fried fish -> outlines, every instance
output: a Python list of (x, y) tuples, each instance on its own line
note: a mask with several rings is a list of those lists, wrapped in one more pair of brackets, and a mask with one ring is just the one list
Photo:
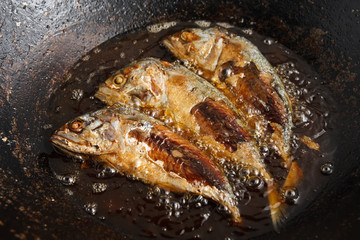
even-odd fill
[(80, 116), (64, 125), (53, 134), (50, 140), (52, 144), (68, 154), (78, 157), (85, 156), (92, 156), (95, 160), (106, 162), (122, 173), (131, 175), (146, 183), (159, 186), (170, 191), (182, 193), (194, 193), (210, 198), (226, 206), (231, 213), (234, 222), (241, 223), (240, 212), (236, 205), (236, 198), (229, 183), (222, 170), (206, 155), (194, 145), (165, 126), (158, 120), (134, 110), (120, 106), (114, 106)]

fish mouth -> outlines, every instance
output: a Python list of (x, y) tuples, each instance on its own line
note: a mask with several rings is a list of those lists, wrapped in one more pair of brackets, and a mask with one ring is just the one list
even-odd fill
[(82, 160), (84, 159), (85, 155), (75, 151), (69, 149), (69, 145), (70, 143), (71, 145), (72, 141), (64, 137), (56, 135), (53, 135), (49, 140), (54, 146), (66, 154), (70, 156), (75, 157)]
[(68, 139), (58, 135), (52, 135), (49, 141), (54, 145), (59, 148), (64, 149), (62, 148), (68, 149), (69, 143), (72, 142), (68, 140)]
[(110, 91), (108, 86), (104, 83), (101, 83), (99, 87), (97, 92), (96, 92), (94, 96), (100, 100), (102, 101), (106, 101), (106, 100), (110, 95)]

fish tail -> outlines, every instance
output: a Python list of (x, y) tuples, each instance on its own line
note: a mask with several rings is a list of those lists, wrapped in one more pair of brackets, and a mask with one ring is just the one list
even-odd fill
[(242, 218), (240, 214), (240, 210), (237, 205), (236, 197), (235, 196), (232, 192), (232, 190), (229, 191), (231, 192), (222, 192), (212, 199), (215, 199), (228, 209), (232, 217), (233, 221), (234, 224), (240, 226), (242, 225)]
[(297, 162), (292, 162), (290, 169), (284, 184), (283, 183), (282, 189), (294, 187), (296, 187), (299, 183), (304, 177), (303, 172), (299, 165), (298, 166)]
[(242, 225), (242, 217), (240, 216), (240, 212), (238, 207), (234, 206), (231, 206), (231, 209), (229, 209), (231, 213), (233, 221), (235, 224), (236, 225), (240, 225), (238, 226)]
[(304, 177), (302, 170), (296, 162), (292, 162), (289, 173), (286, 180), (284, 184), (279, 191), (277, 185), (271, 183), (268, 187), (268, 198), (270, 207), (270, 211), (271, 217), (275, 231), (279, 232), (280, 229), (287, 217), (286, 210), (286, 205), (284, 200), (282, 196), (281, 197), (281, 192), (283, 192), (288, 188), (292, 188), (297, 187), (299, 183)]
[(280, 194), (277, 190), (277, 189), (276, 185), (271, 185), (269, 186), (268, 187), (268, 197), (271, 217), (275, 231), (279, 232), (280, 229), (282, 225), (286, 219), (286, 207), (282, 198)]

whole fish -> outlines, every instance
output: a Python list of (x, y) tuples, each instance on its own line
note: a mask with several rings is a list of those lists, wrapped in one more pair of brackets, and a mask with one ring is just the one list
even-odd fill
[(152, 58), (148, 58), (133, 63), (117, 72), (100, 86), (95, 96), (109, 105), (119, 103), (138, 108), (161, 119), (174, 129), (183, 132), (195, 142), (198, 147), (218, 161), (220, 165), (224, 163), (249, 165), (258, 169), (266, 181), (268, 189), (268, 197), (271, 208), (271, 213), (274, 223), (278, 222), (282, 217), (282, 208), (279, 204), (280, 200), (276, 184), (271, 176), (267, 171), (254, 143), (243, 128), (244, 124), (238, 117), (233, 106), (225, 96), (205, 80), (180, 65), (172, 64)]
[(282, 82), (271, 65), (261, 53), (258, 48), (245, 38), (228, 33), (225, 29), (215, 27), (206, 29), (198, 28), (186, 29), (167, 37), (163, 41), (164, 45), (177, 57), (185, 63), (185, 65), (195, 69), (199, 75), (203, 77), (216, 87), (235, 105), (237, 112), (246, 123), (249, 130), (249, 134), (256, 139), (260, 146), (271, 147), (283, 160), (281, 164), (285, 168), (289, 169), (291, 165), (290, 146), (290, 142), (292, 125), (291, 103), (288, 97)]
[(54, 133), (50, 140), (52, 144), (70, 155), (80, 157), (86, 155), (107, 163), (122, 173), (131, 175), (149, 184), (155, 185), (171, 191), (183, 193), (195, 193), (212, 199), (227, 207), (231, 213), (234, 222), (241, 223), (240, 212), (236, 205), (236, 199), (226, 177), (220, 168), (206, 155), (194, 145), (184, 138), (170, 130), (159, 121), (149, 116), (142, 114), (137, 111), (119, 106), (114, 106), (83, 115), (67, 123)]

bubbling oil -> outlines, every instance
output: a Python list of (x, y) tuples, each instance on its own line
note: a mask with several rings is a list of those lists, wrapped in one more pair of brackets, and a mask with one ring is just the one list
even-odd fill
[[(287, 206), (287, 219), (295, 218), (311, 201), (316, 201), (314, 190), (319, 189), (326, 180), (326, 175), (333, 173), (333, 163), (332, 154), (335, 148), (331, 128), (332, 106), (331, 97), (321, 85), (317, 74), (299, 57), (273, 39), (259, 35), (251, 29), (241, 29), (226, 23), (214, 23), (206, 21), (196, 21), (194, 22), (170, 22), (149, 26), (145, 29), (119, 35), (98, 46), (80, 59), (67, 74), (64, 78), (64, 84), (53, 94), (48, 111), (49, 125), (55, 130), (74, 117), (101, 108), (105, 105), (93, 97), (98, 86), (119, 69), (133, 61), (146, 57), (153, 57), (172, 62), (177, 60), (160, 43), (163, 38), (188, 27), (209, 27), (217, 25), (226, 28), (231, 32), (245, 37), (255, 44), (274, 67), (280, 75), (293, 102), (294, 125), (292, 143), (292, 153), (294, 159), (303, 170), (305, 178), (298, 187), (284, 190), (283, 196)], [(230, 216), (226, 208), (207, 198), (191, 194), (178, 194), (145, 184), (131, 176), (124, 176), (105, 164), (88, 159), (87, 161), (70, 158), (49, 148), (49, 164), (56, 177), (64, 187), (64, 193), (88, 214), (114, 230), (135, 239), (146, 239), (150, 238), (165, 239), (171, 238), (182, 239), (227, 239), (250, 238), (268, 233), (273, 230), (267, 198), (266, 185), (258, 170), (247, 166), (225, 165), (226, 175), (233, 187), (244, 222), (243, 226), (239, 227), (232, 224)], [(298, 139), (304, 136), (308, 136), (320, 145), (320, 151), (311, 150)], [(266, 155), (268, 150), (262, 148), (262, 154)]]

